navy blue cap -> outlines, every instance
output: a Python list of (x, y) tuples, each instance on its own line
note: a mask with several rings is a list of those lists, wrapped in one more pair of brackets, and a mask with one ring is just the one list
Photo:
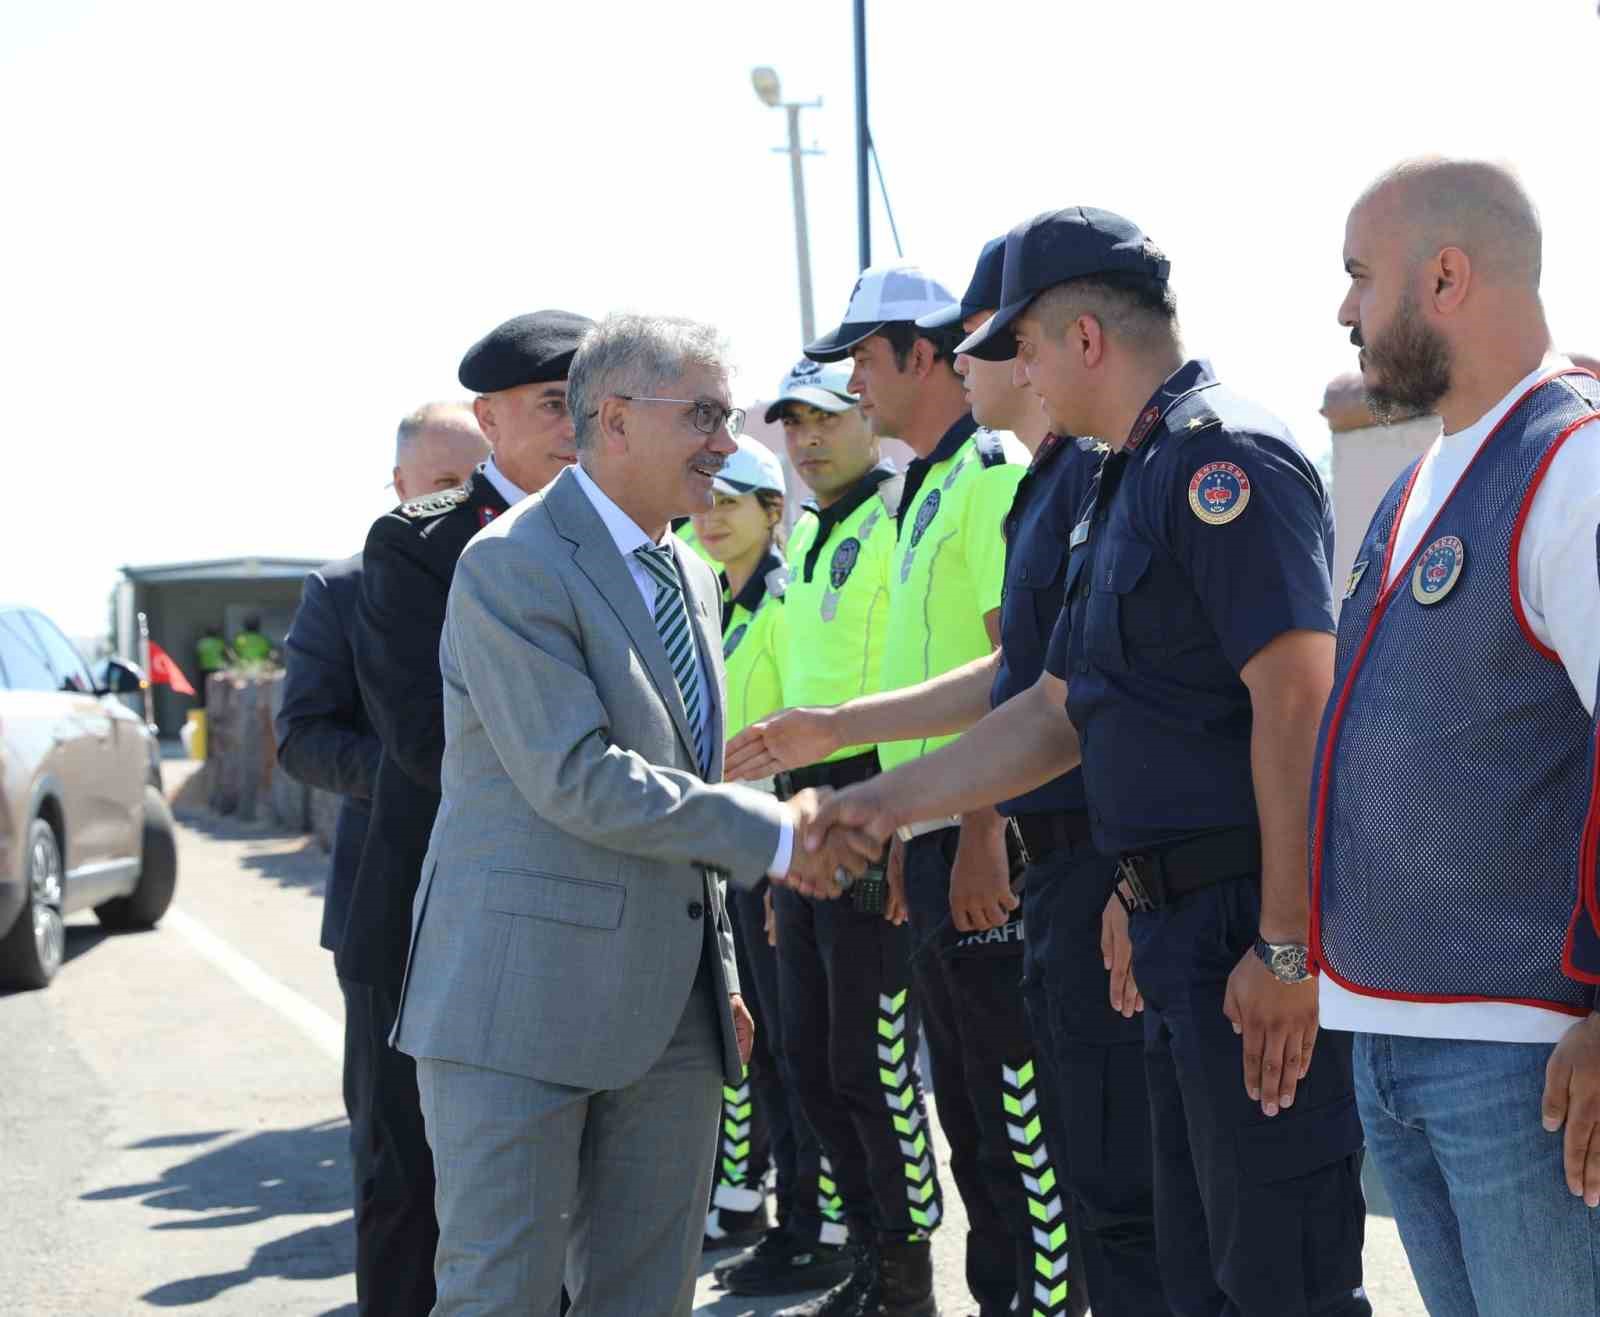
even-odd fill
[(1074, 279), (1115, 272), (1139, 275), (1164, 284), (1170, 272), (1170, 261), (1136, 225), (1115, 213), (1092, 207), (1074, 207), (1035, 216), (1014, 228), (1006, 237), (1002, 289), (997, 314), (959, 345), (957, 351), (987, 360), (1005, 360), (1015, 355), (1015, 343), (1008, 329), (1037, 296), (1055, 285)]
[(583, 316), (560, 310), (546, 310), (511, 318), (488, 333), (466, 352), (457, 370), (461, 386), (477, 394), (489, 394), (529, 384), (565, 380), (577, 347), (594, 322)]
[(986, 242), (981, 251), (968, 286), (959, 303), (941, 308), (918, 318), (915, 322), (920, 329), (936, 329), (961, 322), (974, 313), (997, 310), (1001, 303), (1006, 234)]

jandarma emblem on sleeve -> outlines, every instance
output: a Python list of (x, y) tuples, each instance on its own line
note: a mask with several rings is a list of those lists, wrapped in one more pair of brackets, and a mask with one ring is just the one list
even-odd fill
[(1440, 602), (1454, 588), (1462, 573), (1465, 561), (1465, 548), (1462, 540), (1454, 536), (1444, 536), (1433, 541), (1419, 555), (1412, 575), (1412, 594), (1419, 604), (1430, 605)]
[(1240, 516), (1248, 505), (1251, 494), (1250, 480), (1242, 468), (1227, 462), (1212, 462), (1199, 468), (1190, 481), (1188, 497), (1191, 508), (1197, 518), (1208, 525), (1225, 525)]

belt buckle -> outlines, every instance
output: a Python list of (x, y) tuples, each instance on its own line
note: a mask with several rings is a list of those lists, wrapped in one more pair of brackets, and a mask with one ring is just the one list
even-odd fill
[(1119, 900), (1129, 914), (1154, 911), (1156, 905), (1141, 875), (1141, 865), (1149, 860), (1148, 856), (1141, 854), (1129, 854), (1119, 858), (1117, 862), (1118, 885), (1114, 890)]

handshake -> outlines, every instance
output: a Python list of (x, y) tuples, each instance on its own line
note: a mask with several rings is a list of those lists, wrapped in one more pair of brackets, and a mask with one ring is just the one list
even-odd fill
[(784, 803), (793, 829), (793, 844), (788, 873), (773, 880), (809, 898), (831, 900), (840, 896), (853, 880), (881, 861), (892, 828), (858, 797), (870, 782), (839, 792), (823, 787), (803, 790)]

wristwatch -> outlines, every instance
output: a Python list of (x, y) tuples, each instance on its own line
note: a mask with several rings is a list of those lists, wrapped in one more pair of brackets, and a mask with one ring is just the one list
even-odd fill
[(1306, 944), (1293, 942), (1283, 943), (1269, 942), (1258, 936), (1254, 944), (1255, 954), (1280, 981), (1287, 984), (1299, 983), (1311, 976), (1308, 966), (1308, 948)]

